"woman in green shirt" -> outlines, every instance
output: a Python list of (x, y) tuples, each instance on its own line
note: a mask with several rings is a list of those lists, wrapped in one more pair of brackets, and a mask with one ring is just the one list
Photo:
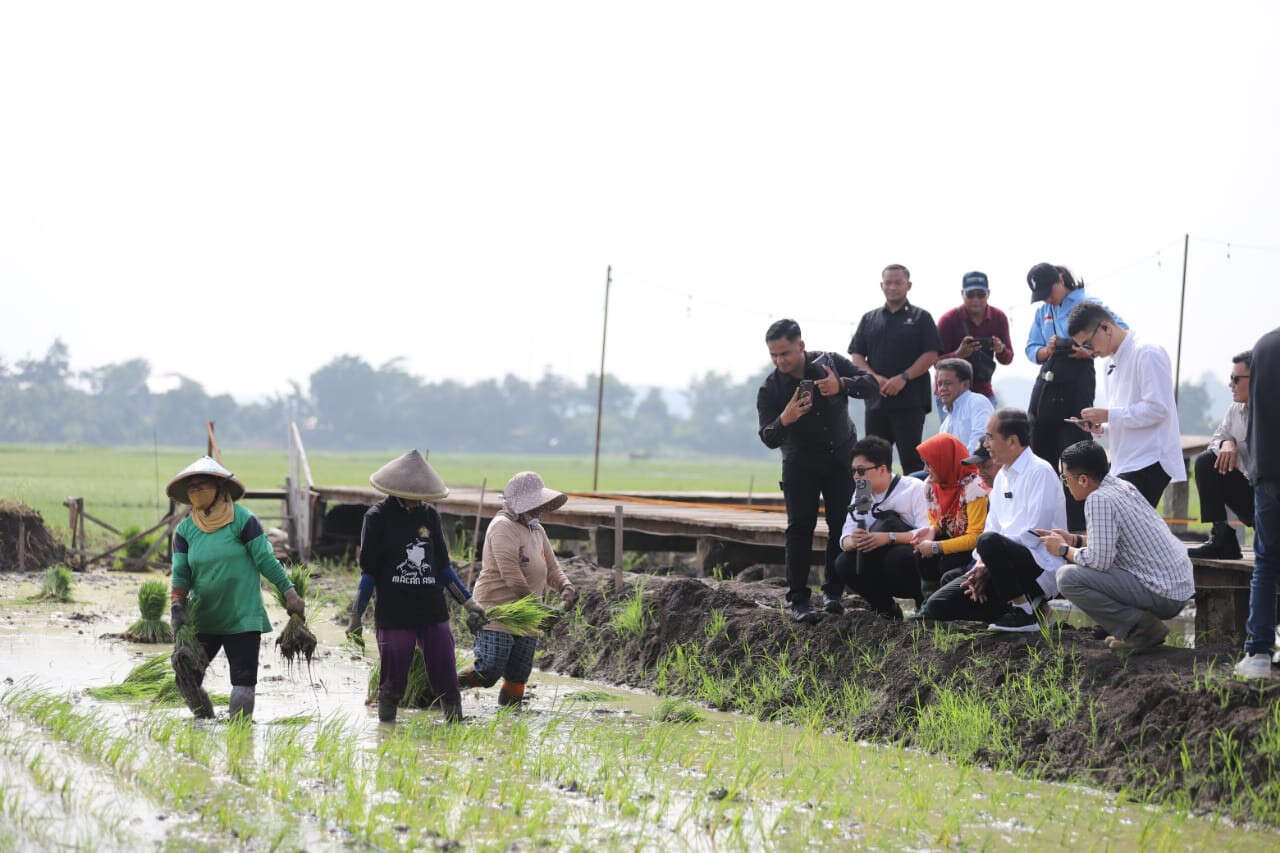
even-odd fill
[[(284, 594), (288, 612), (303, 615), (304, 605), (275, 556), (258, 519), (237, 502), (246, 490), (230, 471), (206, 455), (172, 478), (166, 490), (169, 498), (192, 506), (190, 514), (177, 526), (173, 541), (171, 616), (175, 633), (187, 622), (186, 604), (189, 593), (199, 597), (197, 638), (209, 660), (224, 649), (230, 668), (231, 693), (229, 715), (253, 716), (261, 633), (272, 629), (263, 603), (259, 577), (264, 577)], [(187, 704), (198, 718), (213, 717), (211, 700), (202, 687), (203, 670), (195, 684), (185, 686), (179, 681)]]

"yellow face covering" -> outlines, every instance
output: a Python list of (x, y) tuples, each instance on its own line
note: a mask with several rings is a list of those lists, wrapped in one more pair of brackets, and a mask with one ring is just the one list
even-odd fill
[(204, 487), (188, 491), (188, 497), (192, 502), (191, 517), (197, 528), (206, 533), (212, 533), (230, 523), (234, 517), (233, 503), (226, 494), (213, 487)]

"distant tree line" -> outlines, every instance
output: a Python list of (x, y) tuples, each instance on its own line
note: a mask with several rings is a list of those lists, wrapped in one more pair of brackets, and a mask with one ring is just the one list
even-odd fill
[[(156, 394), (147, 387), (152, 371), (146, 359), (134, 359), (72, 373), (67, 345), (57, 339), (42, 358), (0, 363), (0, 442), (76, 443), (110, 445), (185, 445), (202, 440), (202, 422), (215, 419), (220, 441), (247, 446), (280, 447), (290, 421), (302, 426), (307, 447), (342, 449), (383, 449), (422, 444), (433, 450), (579, 454), (592, 451), (598, 378), (591, 374), (578, 381), (548, 372), (534, 383), (512, 376), (466, 384), (448, 379), (433, 381), (408, 373), (397, 359), (376, 367), (355, 355), (339, 355), (310, 375), (307, 388), (291, 381), (289, 391), (259, 402), (241, 404), (228, 394), (209, 395), (197, 380), (183, 376), (172, 389)], [(688, 414), (674, 415), (660, 390), (651, 387), (642, 395), (610, 374), (605, 377), (603, 451), (610, 453), (693, 453), (760, 458), (769, 454), (756, 437), (755, 393), (769, 368), (740, 382), (713, 370), (693, 378), (683, 392)], [(1209, 393), (1206, 374), (1198, 384), (1183, 383), (1178, 406), (1184, 433), (1211, 432), (1221, 415), (1220, 394)], [(861, 433), (862, 402), (854, 400), (849, 408)]]

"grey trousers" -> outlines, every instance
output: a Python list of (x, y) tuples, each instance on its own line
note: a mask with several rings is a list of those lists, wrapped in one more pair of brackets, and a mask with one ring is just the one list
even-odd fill
[(1102, 571), (1075, 565), (1067, 565), (1058, 569), (1056, 577), (1060, 594), (1082, 610), (1092, 619), (1118, 639), (1125, 638), (1145, 613), (1150, 613), (1163, 620), (1173, 618), (1181, 612), (1186, 602), (1167, 598), (1152, 591), (1131, 573), (1117, 567)]

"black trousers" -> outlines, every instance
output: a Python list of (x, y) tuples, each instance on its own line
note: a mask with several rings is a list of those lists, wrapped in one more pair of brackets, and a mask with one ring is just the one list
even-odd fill
[(920, 408), (887, 409), (867, 407), (865, 414), (865, 434), (877, 436), (888, 441), (896, 447), (904, 475), (923, 470), (923, 463), (916, 449), (922, 440), (926, 411)]
[[(1087, 432), (1062, 420), (1068, 417), (1078, 417), (1082, 409), (1092, 406), (1096, 383), (1093, 364), (1054, 355), (1043, 368), (1034, 386), (1028, 411), (1032, 417), (1031, 448), (1035, 454), (1049, 463), (1055, 470), (1059, 470), (1062, 451), (1073, 444), (1091, 438)], [(1063, 489), (1069, 531), (1084, 531), (1086, 526), (1082, 502), (1074, 500), (1064, 485)], [(1044, 381), (1048, 373), (1056, 374), (1054, 381)]]
[(997, 599), (1003, 604), (1023, 595), (1033, 600), (1044, 597), (1044, 591), (1037, 581), (1043, 571), (1036, 562), (1030, 550), (1025, 546), (999, 533), (986, 532), (979, 536), (976, 550), (987, 568), (993, 598)]
[(920, 603), (922, 597), (919, 565), (914, 549), (908, 544), (895, 544), (881, 547), (868, 552), (842, 551), (835, 562), (836, 570), (844, 584), (867, 601), (873, 610), (885, 614), (892, 612), (895, 604), (893, 598), (910, 598)]
[(1199, 496), (1202, 522), (1210, 523), (1227, 521), (1226, 508), (1230, 508), (1246, 526), (1253, 527), (1254, 505), (1254, 491), (1248, 479), (1238, 470), (1233, 470), (1224, 475), (1215, 470), (1216, 453), (1208, 449), (1196, 457), (1194, 464), (1195, 483)]
[(261, 632), (245, 632), (228, 635), (197, 634), (197, 639), (211, 662), (220, 649), (225, 650), (230, 670), (230, 682), (232, 686), (256, 686), (257, 678)]
[(1139, 470), (1121, 473), (1116, 476), (1133, 484), (1153, 508), (1157, 507), (1162, 496), (1171, 479), (1158, 461)]
[(922, 618), (932, 620), (944, 621), (959, 620), (990, 621), (1000, 616), (1007, 608), (1007, 603), (992, 597), (986, 602), (980, 603), (972, 601), (961, 587), (965, 569), (955, 569), (945, 573), (941, 578), (942, 582), (937, 591), (926, 600), (919, 611)]
[(836, 558), (841, 553), (839, 538), (853, 493), (854, 486), (849, 457), (845, 453), (816, 460), (784, 460), (782, 486), (788, 518), (785, 543), (785, 554), (788, 588), (787, 599), (791, 602), (807, 601), (810, 597), (809, 583), (810, 561), (820, 495), (823, 502), (829, 531), (822, 588), (828, 595), (838, 598), (843, 594), (843, 585), (835, 569)]
[(972, 551), (963, 551), (950, 554), (941, 554), (937, 556), (921, 557), (917, 555), (919, 573), (923, 584), (933, 589), (939, 588), (944, 582), (942, 578), (951, 572), (959, 570), (962, 575), (972, 560)]

